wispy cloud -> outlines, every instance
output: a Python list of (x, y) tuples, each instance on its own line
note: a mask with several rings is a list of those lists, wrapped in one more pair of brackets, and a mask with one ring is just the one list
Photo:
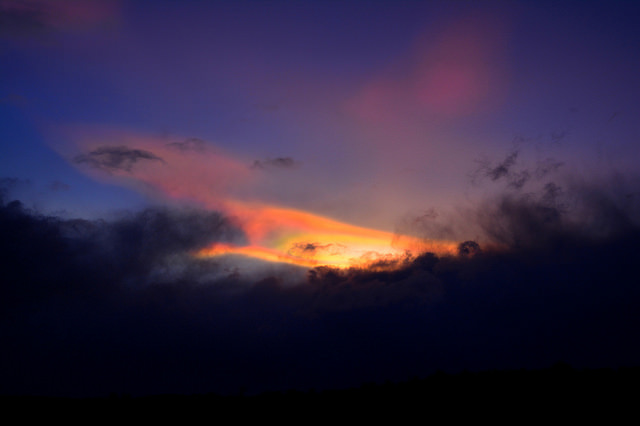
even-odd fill
[[(236, 247), (236, 253), (268, 260), (276, 259), (305, 266), (328, 264), (344, 267), (361, 262), (370, 263), (374, 256), (402, 256), (406, 250), (424, 250), (425, 242), (410, 238), (399, 238), (393, 233), (352, 225), (312, 212), (280, 205), (267, 199), (255, 188), (260, 188), (261, 176), (255, 173), (241, 160), (223, 152), (212, 144), (194, 138), (172, 143), (127, 132), (108, 132), (89, 131), (77, 138), (77, 145), (85, 152), (72, 157), (75, 164), (81, 166), (87, 164), (94, 170), (107, 172), (110, 177), (125, 178), (134, 188), (152, 192), (154, 197), (194, 202), (206, 208), (220, 211), (233, 218), (234, 223), (244, 230), (248, 240), (244, 245)], [(253, 165), (264, 170), (296, 167), (297, 162), (288, 156), (258, 161)], [(455, 244), (450, 241), (428, 241), (428, 247), (440, 253), (455, 251)], [(213, 247), (201, 252), (200, 256), (215, 256), (233, 252), (232, 247)], [(311, 251), (298, 250), (304, 244), (312, 244), (318, 249)], [(332, 250), (320, 250), (321, 247), (343, 247), (339, 255)], [(122, 145), (103, 146), (104, 140), (120, 141)]]
[(298, 167), (299, 164), (293, 158), (289, 157), (277, 157), (275, 158), (269, 158), (261, 160), (255, 160), (251, 166), (252, 169), (262, 170), (283, 169), (292, 169)]
[(179, 142), (174, 142), (167, 144), (167, 148), (168, 147), (174, 148), (180, 151), (194, 151), (201, 152), (205, 151), (206, 147), (206, 143), (204, 140), (197, 138), (188, 138), (183, 141)]
[(521, 189), (532, 179), (539, 181), (548, 177), (558, 171), (565, 163), (549, 158), (542, 160), (538, 160), (533, 167), (518, 164), (519, 150), (513, 150), (505, 156), (503, 160), (497, 163), (485, 159), (477, 161), (478, 165), (476, 169), (469, 175), (473, 184), (478, 184), (487, 179), (493, 182), (506, 182), (508, 187), (517, 190)]
[(103, 146), (84, 154), (77, 155), (73, 160), (76, 164), (87, 164), (92, 167), (110, 172), (119, 171), (131, 172), (134, 165), (139, 162), (144, 161), (156, 161), (164, 163), (163, 159), (149, 151), (138, 149), (132, 149), (122, 145), (120, 146)]

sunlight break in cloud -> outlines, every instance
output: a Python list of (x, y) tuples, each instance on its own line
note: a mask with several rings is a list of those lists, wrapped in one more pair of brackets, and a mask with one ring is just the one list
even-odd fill
[(457, 244), (449, 241), (428, 241), (407, 236), (399, 236), (392, 233), (348, 224), (309, 212), (272, 204), (259, 198), (259, 194), (247, 195), (259, 178), (252, 171), (250, 165), (202, 141), (190, 139), (185, 142), (168, 142), (127, 132), (102, 131), (98, 132), (76, 132), (75, 142), (80, 153), (72, 156), (72, 161), (82, 170), (102, 179), (108, 179), (158, 197), (196, 203), (209, 209), (224, 212), (236, 226), (243, 230), (247, 241), (235, 244), (215, 244), (197, 252), (198, 257), (238, 254), (269, 261), (285, 262), (307, 267), (325, 265), (344, 267), (363, 265), (382, 259), (405, 256), (409, 253), (417, 254), (426, 250), (442, 254), (454, 254)]

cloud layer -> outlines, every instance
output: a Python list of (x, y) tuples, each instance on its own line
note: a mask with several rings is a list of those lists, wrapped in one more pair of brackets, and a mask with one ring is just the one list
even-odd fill
[(7, 192), (0, 209), (1, 247), (4, 268), (1, 292), (0, 334), (6, 343), (2, 352), (2, 393), (35, 393), (65, 395), (103, 395), (112, 391), (138, 394), (172, 392), (236, 392), (241, 388), (257, 391), (268, 389), (348, 386), (374, 380), (402, 380), (437, 370), (546, 367), (560, 359), (579, 367), (634, 365), (640, 355), (636, 334), (640, 321), (637, 309), (640, 291), (636, 283), (640, 234), (637, 200), (627, 197), (637, 185), (623, 180), (613, 191), (587, 184), (565, 191), (564, 199), (575, 199), (574, 216), (551, 202), (545, 192), (535, 196), (511, 193), (493, 200), (472, 213), (493, 244), (461, 243), (458, 256), (440, 256), (429, 252), (415, 258), (380, 260), (365, 269), (313, 268), (304, 276), (286, 267), (264, 267), (258, 276), (225, 262), (193, 257), (188, 254), (210, 244), (223, 244), (246, 237), (219, 213), (190, 210), (150, 209), (108, 221), (63, 220), (26, 210), (19, 201), (8, 202)]

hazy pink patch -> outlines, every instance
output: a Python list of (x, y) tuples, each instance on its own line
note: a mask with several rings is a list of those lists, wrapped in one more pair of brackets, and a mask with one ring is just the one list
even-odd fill
[(418, 43), (419, 51), (424, 52), (415, 71), (413, 86), (419, 103), (431, 113), (446, 115), (462, 115), (481, 111), (489, 106), (493, 106), (501, 100), (505, 91), (504, 54), (504, 43), (505, 37), (503, 26), (493, 17), (479, 16), (459, 20), (444, 31), (440, 38), (440, 42), (434, 45), (428, 39)]
[[(146, 136), (127, 131), (76, 127), (64, 134), (70, 135), (74, 146), (57, 149), (62, 155), (75, 161), (83, 170), (88, 171), (98, 179), (116, 180), (122, 183), (152, 195), (196, 202), (211, 208), (223, 209), (229, 195), (249, 184), (252, 175), (247, 163), (234, 158), (219, 148), (210, 143), (203, 142), (195, 146), (184, 144), (184, 140), (168, 140)], [(124, 147), (128, 150), (138, 150), (150, 153), (158, 159), (141, 159), (132, 164), (130, 168), (120, 167), (91, 167), (91, 162), (77, 162), (79, 152), (86, 156), (104, 147)]]
[(60, 23), (64, 25), (79, 26), (94, 26), (110, 20), (117, 16), (120, 11), (120, 6), (119, 2), (112, 1), (92, 1), (90, 2), (78, 0), (74, 1), (55, 2), (55, 9), (59, 15)]
[(421, 119), (425, 117), (452, 118), (485, 111), (501, 104), (506, 90), (505, 53), (506, 27), (501, 17), (481, 15), (460, 18), (435, 35), (431, 32), (425, 34), (416, 41), (409, 60), (388, 67), (396, 70), (395, 75), (408, 76), (402, 79), (386, 76), (382, 78), (378, 76), (368, 83), (352, 98), (345, 102), (345, 109), (358, 119), (373, 122), (395, 122), (410, 119)]
[(400, 94), (397, 86), (391, 81), (381, 80), (367, 84), (356, 97), (347, 101), (345, 109), (358, 118), (366, 121), (379, 122), (386, 122), (395, 121), (397, 117), (397, 112), (394, 107), (397, 101), (396, 97)]

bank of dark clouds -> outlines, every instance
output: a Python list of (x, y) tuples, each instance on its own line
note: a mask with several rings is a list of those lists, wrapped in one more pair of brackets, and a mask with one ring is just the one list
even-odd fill
[(3, 237), (0, 245), (4, 274), (3, 296), (1, 303), (5, 310), (14, 310), (19, 306), (58, 295), (72, 297), (100, 295), (104, 292), (109, 292), (138, 289), (149, 283), (155, 274), (161, 275), (164, 270), (179, 269), (183, 272), (179, 279), (194, 278), (189, 252), (219, 241), (227, 241), (242, 238), (242, 234), (217, 213), (154, 208), (126, 215), (111, 221), (90, 221), (79, 219), (70, 220), (41, 214), (26, 209), (19, 200), (1, 204), (0, 215), (0, 225)]
[(390, 271), (380, 264), (376, 268), (341, 270), (324, 267), (311, 270), (297, 286), (275, 273), (257, 278), (228, 270), (216, 261), (195, 259), (187, 253), (215, 242), (242, 241), (243, 233), (218, 213), (164, 208), (149, 209), (108, 221), (68, 220), (35, 213), (5, 195), (0, 210), (2, 285), (0, 292), (0, 332), (3, 343), (0, 394), (102, 395), (116, 391), (136, 394), (257, 391), (273, 389), (351, 386), (371, 381), (402, 380), (443, 370), (546, 367), (561, 359), (577, 367), (636, 365), (640, 362), (637, 266), (640, 262), (640, 235), (634, 186), (627, 181), (613, 185), (544, 186), (538, 193), (507, 192), (466, 215), (482, 229), (484, 241), (461, 244), (459, 256), (441, 257), (428, 253), (399, 261), (400, 267)]

